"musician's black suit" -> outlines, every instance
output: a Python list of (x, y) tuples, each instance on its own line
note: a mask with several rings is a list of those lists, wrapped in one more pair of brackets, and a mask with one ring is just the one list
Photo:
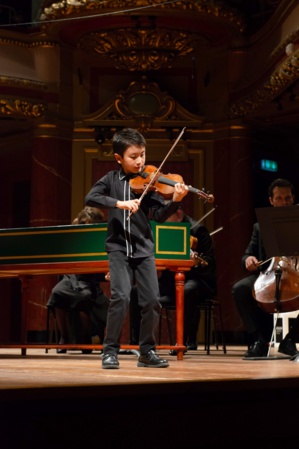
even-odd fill
[[(245, 326), (248, 336), (248, 343), (249, 345), (257, 341), (269, 342), (271, 340), (271, 336), (273, 329), (273, 315), (265, 312), (261, 309), (253, 296), (252, 291), (255, 282), (260, 273), (262, 267), (263, 272), (266, 268), (266, 265), (262, 265), (253, 273), (237, 282), (233, 286), (232, 292), (239, 313)], [(242, 266), (245, 270), (245, 260), (250, 256), (254, 256), (260, 261), (266, 260), (266, 255), (260, 233), (259, 223), (254, 223), (251, 239), (242, 257)]]

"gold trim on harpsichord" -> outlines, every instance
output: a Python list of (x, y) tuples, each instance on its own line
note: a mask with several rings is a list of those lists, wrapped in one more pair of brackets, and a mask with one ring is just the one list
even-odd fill
[[(35, 227), (31, 232), (27, 227), (26, 232), (22, 231), (15, 231), (15, 230), (4, 232), (1, 233), (1, 229), (0, 232), (0, 237), (7, 236), (30, 235), (34, 235), (51, 234), (51, 232), (49, 232), (49, 228), (46, 229), (48, 230), (39, 230)], [(86, 232), (91, 233), (90, 229), (86, 228), (86, 229), (82, 228), (70, 229), (63, 230), (58, 227), (55, 227), (55, 232), (53, 229), (53, 233), (58, 234), (68, 233), (66, 234), (75, 233), (82, 233)], [(103, 231), (107, 232), (107, 227), (93, 227), (92, 231)]]
[[(4, 265), (39, 263), (71, 262), (82, 261), (86, 262), (97, 261), (107, 261), (108, 257), (105, 247), (106, 241), (107, 223), (99, 224), (75, 225), (58, 226), (54, 227), (2, 229), (0, 231), (1, 246), (0, 267)], [(155, 257), (159, 259), (169, 259), (190, 260), (190, 223), (168, 223), (162, 225), (151, 220), (151, 228), (153, 233), (155, 245)]]
[(155, 247), (155, 257), (158, 258), (177, 258), (190, 259), (190, 227), (189, 223), (185, 223), (175, 224), (170, 222), (166, 224), (160, 224), (155, 222), (151, 222), (152, 230), (154, 235)]
[(0, 256), (0, 261), (24, 260), (51, 259), (56, 259), (56, 260), (64, 258), (74, 257), (101, 257), (106, 255), (106, 252), (89, 252), (87, 253), (71, 253), (59, 254), (43, 255), (41, 254), (29, 256), (28, 255), (24, 256), (20, 255), (14, 256), (8, 256), (4, 257)]
[(9, 116), (20, 117), (38, 118), (43, 116), (46, 108), (45, 104), (19, 99), (9, 99), (0, 97), (0, 115)]
[(1, 252), (0, 257), (0, 264), (27, 263), (38, 262), (43, 263), (55, 261), (56, 262), (70, 262), (78, 260), (85, 261), (90, 261), (107, 260), (107, 254), (105, 249), (105, 245), (107, 229), (107, 222), (100, 224), (72, 225), (65, 225), (53, 227), (28, 228), (0, 229)]

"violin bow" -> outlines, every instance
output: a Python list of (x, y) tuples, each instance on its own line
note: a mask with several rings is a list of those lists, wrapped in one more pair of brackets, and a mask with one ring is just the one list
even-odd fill
[(222, 226), (218, 228), (210, 233), (210, 237), (211, 236), (215, 234), (224, 229)]
[(204, 215), (197, 221), (196, 222), (190, 229), (191, 231), (194, 228), (201, 222), (210, 214), (215, 210), (215, 207), (213, 208), (208, 212)]
[[(181, 138), (186, 128), (187, 127), (184, 127), (178, 136), (170, 149), (158, 168), (157, 169), (156, 175), (152, 177), (152, 178), (147, 185), (140, 197), (139, 200), (141, 202), (143, 198), (156, 179), (156, 177), (160, 171), (161, 171), (162, 167), (170, 155), (177, 144)], [(129, 215), (127, 218), (127, 220), (131, 217), (132, 213), (131, 211)]]

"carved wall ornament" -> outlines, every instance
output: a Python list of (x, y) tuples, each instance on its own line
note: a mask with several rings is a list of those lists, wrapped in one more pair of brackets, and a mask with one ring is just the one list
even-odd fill
[[(78, 46), (85, 51), (95, 53), (100, 56), (110, 58), (117, 69), (143, 72), (173, 67), (175, 61), (179, 58), (190, 54), (195, 51), (199, 44), (203, 46), (214, 46), (216, 42), (221, 45), (234, 35), (239, 36), (245, 29), (245, 18), (238, 10), (225, 5), (223, 1), (197, 0), (186, 0), (171, 2), (163, 0), (64, 0), (58, 2), (48, 0), (43, 3), (40, 21), (50, 34), (66, 41), (68, 45)], [(82, 19), (81, 26), (76, 27), (77, 19)]]
[(127, 126), (136, 127), (144, 132), (154, 127), (171, 129), (188, 125), (193, 128), (202, 128), (203, 118), (192, 114), (180, 105), (166, 92), (162, 92), (157, 83), (149, 81), (146, 76), (142, 76), (140, 80), (130, 83), (127, 89), (119, 91), (114, 98), (105, 105), (98, 111), (89, 116), (85, 117), (83, 121), (85, 125), (90, 126), (92, 125), (107, 128), (121, 126)]
[(158, 8), (163, 11), (177, 12), (179, 14), (203, 15), (214, 19), (223, 21), (230, 27), (242, 32), (245, 30), (245, 21), (243, 15), (235, 9), (225, 5), (223, 1), (197, 0), (185, 0), (174, 2), (165, 2), (165, 0), (72, 0), (63, 0), (59, 2), (52, 2), (48, 0), (44, 2), (43, 12), (40, 17), (41, 20), (60, 18), (72, 15), (85, 15), (91, 12), (95, 13), (100, 12), (115, 14), (116, 10), (121, 15), (127, 11), (132, 14), (132, 10), (136, 9), (135, 13), (152, 13), (154, 10), (156, 15)]
[(272, 73), (264, 83), (264, 84), (242, 100), (231, 105), (230, 110), (230, 117), (233, 118), (248, 115), (266, 103), (273, 101), (299, 78), (299, 50), (296, 50), (293, 54), (284, 60)]
[(120, 118), (126, 120), (134, 119), (139, 125), (140, 129), (145, 130), (151, 127), (154, 120), (161, 119), (166, 119), (173, 113), (175, 106), (175, 100), (167, 94), (161, 92), (157, 84), (156, 83), (148, 82), (145, 77), (141, 83), (137, 82), (131, 83), (126, 91), (120, 91), (117, 95), (115, 101), (115, 108)]
[(43, 116), (45, 109), (45, 105), (40, 103), (34, 103), (34, 102), (17, 99), (8, 99), (0, 98), (0, 115), (17, 117), (24, 116), (22, 117), (37, 118)]
[(143, 71), (158, 70), (171, 67), (174, 60), (180, 57), (185, 56), (191, 53), (195, 50), (196, 43), (199, 37), (193, 33), (189, 33), (176, 30), (162, 29), (139, 29), (129, 28), (100, 32), (96, 32), (86, 35), (80, 39), (79, 46), (87, 52), (95, 52), (99, 55), (112, 58), (117, 69), (125, 69), (131, 71)]

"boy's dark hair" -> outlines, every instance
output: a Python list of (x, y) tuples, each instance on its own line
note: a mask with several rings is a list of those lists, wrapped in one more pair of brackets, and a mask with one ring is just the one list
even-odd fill
[(273, 192), (274, 188), (279, 187), (287, 187), (291, 189), (291, 192), (293, 196), (294, 194), (294, 188), (292, 184), (292, 183), (287, 180), (282, 178), (278, 178), (271, 183), (268, 189), (268, 191), (269, 197), (273, 198)]
[(114, 153), (118, 154), (122, 157), (127, 148), (131, 146), (135, 146), (141, 148), (146, 147), (146, 141), (142, 134), (137, 131), (137, 130), (129, 128), (125, 128), (120, 131), (115, 133), (113, 137), (112, 144)]

